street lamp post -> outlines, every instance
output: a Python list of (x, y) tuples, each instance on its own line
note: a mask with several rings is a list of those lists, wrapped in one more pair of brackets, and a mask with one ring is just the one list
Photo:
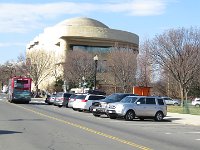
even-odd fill
[(94, 79), (94, 89), (96, 89), (96, 81), (97, 71), (98, 57), (97, 55), (93, 58), (95, 62), (95, 66)]

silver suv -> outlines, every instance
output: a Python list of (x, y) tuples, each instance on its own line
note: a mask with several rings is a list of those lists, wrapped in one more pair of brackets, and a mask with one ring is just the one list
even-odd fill
[(132, 120), (136, 117), (137, 117), (141, 120), (143, 120), (146, 118), (152, 118), (156, 120), (157, 121), (161, 121), (167, 114), (167, 106), (165, 102), (162, 98), (158, 97), (148, 96), (128, 96), (124, 98), (119, 102), (117, 103), (111, 103), (108, 105), (107, 112), (108, 116), (112, 119), (114, 119), (118, 117), (123, 117), (128, 121)]
[(164, 99), (166, 104), (169, 105), (180, 106), (181, 105), (181, 101), (177, 99), (173, 99), (169, 97), (160, 97)]

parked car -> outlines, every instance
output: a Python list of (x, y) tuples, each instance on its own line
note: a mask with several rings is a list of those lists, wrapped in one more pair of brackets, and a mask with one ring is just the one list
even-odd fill
[(68, 102), (69, 98), (72, 94), (70, 93), (58, 92), (56, 95), (54, 102), (54, 105), (59, 107), (66, 106), (64, 107), (68, 106)]
[(107, 94), (103, 91), (96, 89), (94, 90), (87, 90), (89, 91), (86, 93), (90, 94), (101, 95), (105, 95)]
[(73, 94), (69, 97), (68, 104), (68, 108), (72, 108), (73, 106), (74, 100), (75, 102), (75, 98), (77, 95), (81, 95), (79, 94)]
[(200, 107), (200, 98), (196, 98), (192, 101), (192, 105), (196, 107)]
[(128, 96), (124, 98), (119, 102), (117, 103), (111, 103), (108, 105), (107, 112), (108, 116), (112, 119), (114, 119), (118, 117), (124, 117), (124, 119), (128, 121), (132, 120), (136, 117), (137, 117), (141, 120), (143, 120), (146, 118), (153, 118), (157, 121), (161, 121), (167, 114), (167, 106), (164, 99), (160, 98), (161, 97), (143, 96)]
[(181, 104), (181, 100), (175, 99), (173, 99), (169, 97), (160, 97), (164, 99), (166, 104), (169, 105), (180, 106)]
[(54, 103), (55, 98), (56, 94), (51, 94), (53, 95), (48, 96), (45, 101), (45, 103), (49, 104), (50, 105)]
[(75, 110), (77, 110), (84, 111), (82, 110), (91, 111), (91, 109), (92, 103), (98, 100), (103, 99), (106, 97), (103, 95), (87, 94), (82, 94), (80, 95), (79, 95), (75, 97), (76, 99), (73, 104), (73, 109)]
[(104, 99), (97, 102), (94, 102), (91, 107), (92, 112), (94, 116), (98, 117), (104, 114), (106, 114), (106, 110), (107, 106), (108, 103), (112, 103), (121, 101), (124, 97), (132, 95), (133, 96), (135, 96), (135, 94), (127, 93), (115, 93), (113, 94), (112, 94), (108, 96)]

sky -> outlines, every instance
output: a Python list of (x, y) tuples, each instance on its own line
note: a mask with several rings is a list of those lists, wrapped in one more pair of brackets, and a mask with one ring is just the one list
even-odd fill
[(167, 29), (172, 29), (196, 27), (200, 27), (200, 0), (0, 0), (0, 65), (8, 61), (16, 61), (20, 55), (25, 55), (26, 45), (37, 36), (44, 31), (44, 28), (52, 26), (64, 20), (76, 17), (87, 17), (98, 20), (111, 28), (131, 32), (137, 34), (140, 39), (140, 44), (147, 39), (151, 39), (157, 35), (164, 33)]

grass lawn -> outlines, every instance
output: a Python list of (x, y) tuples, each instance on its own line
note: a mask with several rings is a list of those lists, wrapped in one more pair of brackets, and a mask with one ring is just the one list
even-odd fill
[(194, 106), (188, 105), (188, 107), (174, 106), (169, 106), (168, 104), (167, 109), (168, 112), (176, 113), (189, 114), (196, 115), (200, 115), (200, 107), (196, 107)]

